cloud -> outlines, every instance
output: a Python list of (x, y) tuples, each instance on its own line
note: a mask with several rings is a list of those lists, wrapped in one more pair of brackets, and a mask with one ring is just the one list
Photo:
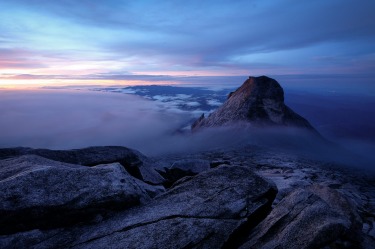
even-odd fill
[(40, 68), (44, 68), (47, 66), (46, 65), (40, 62), (33, 61), (31, 58), (34, 56), (33, 52), (27, 50), (21, 49), (1, 49), (1, 46), (0, 49), (0, 69), (6, 68), (17, 69)]
[[(137, 82), (138, 85), (169, 84), (176, 84), (188, 86), (195, 86), (219, 88), (232, 87), (240, 84), (249, 76), (182, 76), (160, 75), (138, 75), (126, 74), (106, 73), (101, 74), (68, 75), (63, 74), (59, 75), (53, 74), (42, 75), (38, 74), (13, 74), (0, 76), (0, 79), (31, 80), (46, 80), (50, 79), (67, 80), (77, 80), (75, 85), (79, 86), (84, 83), (85, 80), (97, 80), (97, 84), (91, 84), (94, 85), (101, 85), (100, 80), (109, 80), (118, 81), (118, 86), (125, 85), (129, 82)], [(64, 82), (60, 82), (59, 86), (64, 85)], [(82, 83), (77, 83), (78, 79)], [(49, 88), (54, 86), (45, 86)], [(117, 83), (113, 82), (114, 86)]]
[(342, 147), (325, 143), (319, 138), (303, 130), (288, 128), (280, 128), (258, 129), (250, 126), (230, 127), (209, 129), (194, 133), (180, 133), (176, 131), (192, 122), (192, 116), (186, 112), (171, 112), (169, 107), (131, 95), (124, 94), (61, 90), (18, 91), (0, 90), (0, 112), (3, 116), (0, 120), (0, 147), (8, 147), (27, 146), (37, 148), (64, 149), (80, 148), (91, 146), (119, 145), (136, 149), (148, 155), (157, 155), (179, 153), (190, 153), (216, 149), (230, 149), (250, 145), (260, 146), (269, 150), (283, 150), (296, 156), (300, 156), (327, 161), (333, 161), (357, 167), (372, 167), (375, 159), (372, 155), (374, 143), (350, 139), (341, 140)]
[[(268, 4), (257, 3), (258, 7), (254, 9), (253, 2), (241, 2), (237, 4), (231, 4), (221, 1), (214, 6), (208, 1), (200, 7), (208, 12), (196, 22), (182, 14), (182, 18), (186, 18), (181, 26), (177, 20), (175, 27), (167, 25), (168, 29), (159, 29), (163, 34), (170, 35), (168, 31), (173, 32), (178, 29), (176, 34), (164, 39), (130, 40), (124, 42), (120, 39), (115, 41), (112, 47), (116, 50), (125, 53), (129, 50), (138, 53), (143, 53), (153, 56), (176, 55), (171, 61), (179, 63), (182, 58), (196, 66), (209, 66), (222, 64), (226, 65), (231, 57), (240, 55), (265, 53), (306, 48), (323, 43), (337, 43), (355, 40), (361, 43), (367, 44), (367, 49), (373, 51), (369, 46), (375, 39), (373, 31), (375, 24), (371, 11), (375, 7), (373, 3), (368, 1), (362, 5), (357, 4), (352, 1), (309, 2), (287, 1)], [(195, 2), (183, 7), (178, 11), (188, 9), (191, 16), (198, 15), (201, 11), (194, 9)], [(156, 22), (150, 22), (150, 29), (158, 30), (160, 23)], [(173, 16), (166, 15), (161, 11), (166, 18), (174, 19)], [(208, 11), (209, 5), (215, 11)], [(352, 50), (349, 46), (345, 48)], [(145, 49), (136, 49), (141, 47)]]
[[(353, 59), (362, 54), (372, 54), (369, 63), (374, 59), (375, 21), (372, 10), (375, 9), (375, 2), (366, 0), (359, 3), (353, 0), (314, 1), (302, 2), (297, 0), (275, 1), (197, 1), (164, 1), (160, 2), (111, 0), (103, 2), (98, 0), (86, 1), (65, 0), (61, 1), (31, 0), (15, 0), (0, 3), (4, 21), (0, 25), (0, 39), (5, 41), (6, 46), (27, 48), (37, 50), (55, 51), (52, 57), (64, 57), (67, 62), (83, 63), (89, 61), (101, 61), (108, 62), (107, 66), (116, 65), (117, 69), (132, 72), (182, 71), (186, 72), (204, 70), (211, 72), (231, 72), (242, 73), (247, 70), (262, 72), (275, 70), (289, 72), (309, 68), (317, 73), (321, 69), (319, 61), (315, 61), (312, 57), (321, 58), (345, 57), (349, 60), (343, 60), (346, 70), (357, 71), (359, 67), (351, 67), (359, 62)], [(330, 72), (336, 71), (342, 66), (325, 60), (331, 66)], [(279, 52), (286, 52), (282, 61), (275, 62)], [(249, 56), (250, 60), (238, 60), (238, 56)], [(40, 63), (42, 58), (34, 56)], [(374, 69), (368, 66), (367, 71)]]
[(182, 115), (162, 112), (162, 107), (157, 107), (153, 103), (131, 95), (82, 92), (78, 91), (51, 90), (29, 91), (5, 91), (0, 91), (0, 111), (2, 115), (0, 122), (0, 147), (23, 146), (54, 148), (76, 148), (97, 145), (122, 145), (140, 149), (149, 141), (160, 140), (160, 137), (173, 132), (188, 120)]

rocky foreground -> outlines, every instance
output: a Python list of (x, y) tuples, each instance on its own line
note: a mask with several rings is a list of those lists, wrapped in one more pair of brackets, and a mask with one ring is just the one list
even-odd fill
[(35, 150), (27, 148), (0, 149), (0, 224), (0, 248), (7, 248), (374, 248), (375, 236), (374, 220), (375, 208), (375, 180), (373, 176), (364, 174), (336, 165), (300, 158), (293, 155), (252, 146), (246, 146), (228, 150), (218, 150), (186, 155), (173, 155), (149, 158), (136, 151), (121, 147), (94, 147), (78, 150), (63, 151)]

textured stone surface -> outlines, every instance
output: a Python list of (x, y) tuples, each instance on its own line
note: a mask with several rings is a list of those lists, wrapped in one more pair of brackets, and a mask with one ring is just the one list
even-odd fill
[(169, 169), (171, 170), (175, 169), (179, 169), (183, 171), (190, 172), (194, 174), (197, 174), (207, 170), (210, 169), (210, 162), (206, 160), (194, 159), (185, 159), (181, 160), (175, 161)]
[(240, 226), (253, 220), (266, 215), (276, 193), (275, 186), (257, 175), (247, 168), (241, 167), (220, 167), (200, 174), (189, 181), (181, 184), (160, 195), (147, 204), (121, 212), (111, 217), (89, 225), (80, 225), (60, 230), (52, 230), (44, 232), (36, 231), (15, 234), (10, 236), (0, 236), (0, 245), (19, 247), (25, 246), (40, 248), (127, 248), (220, 248), (237, 230)]
[(243, 85), (234, 92), (230, 94), (226, 102), (206, 118), (202, 115), (192, 126), (192, 130), (195, 131), (201, 128), (208, 127), (216, 127), (236, 124), (239, 122), (248, 122), (255, 126), (274, 125), (301, 127), (310, 129), (315, 131), (308, 121), (293, 111), (284, 104), (284, 93), (282, 88), (276, 80), (263, 76), (260, 77), (251, 77), (243, 83)]
[(101, 164), (106, 164), (118, 162), (134, 177), (152, 184), (160, 184), (164, 182), (164, 179), (152, 168), (151, 168), (146, 156), (135, 150), (119, 146), (100, 146), (96, 147), (90, 147), (81, 149), (67, 150), (55, 150), (41, 149), (23, 148), (25, 147), (14, 148), (0, 149), (0, 159), (8, 158), (16, 156), (33, 154), (56, 161), (87, 166), (93, 166)]
[(27, 155), (19, 157), (0, 160), (0, 215), (0, 233), (7, 233), (34, 228), (48, 228), (71, 224), (87, 219), (101, 210), (125, 208), (149, 201), (150, 196), (156, 195), (159, 190), (129, 175), (120, 164), (116, 163), (107, 165), (100, 165), (92, 167), (86, 167), (58, 162), (33, 155)]
[(294, 191), (280, 202), (272, 211), (269, 216), (254, 229), (248, 238), (248, 241), (239, 248), (294, 248), (298, 249), (309, 248), (320, 248), (326, 246), (331, 246), (334, 248), (352, 248), (360, 243), (361, 221), (354, 206), (338, 192), (327, 187), (313, 185), (306, 190), (298, 189)]
[[(280, 201), (297, 188), (306, 188), (312, 185), (317, 184), (331, 188), (336, 190), (346, 198), (353, 202), (357, 209), (362, 221), (362, 232), (369, 237), (363, 240), (369, 241), (367, 245), (375, 245), (375, 237), (374, 233), (375, 221), (375, 178), (374, 171), (370, 171), (370, 168), (363, 169), (359, 168), (351, 168), (342, 164), (318, 160), (281, 150), (266, 148), (251, 145), (249, 146), (240, 146), (229, 149), (221, 149), (197, 153), (173, 155), (151, 158), (153, 161), (173, 161), (192, 158), (210, 161), (213, 168), (219, 165), (228, 165), (248, 167), (261, 176), (272, 181), (277, 185), (278, 193), (274, 202), (273, 206), (277, 205)], [(190, 179), (181, 178), (176, 184), (183, 182)], [(357, 248), (374, 248), (374, 246), (359, 246)]]
[[(292, 240), (298, 246), (304, 237), (307, 245), (311, 239), (321, 236), (320, 241), (332, 240), (324, 248), (374, 248), (375, 178), (370, 171), (362, 172), (358, 169), (353, 170), (342, 165), (304, 158), (296, 154), (254, 146), (241, 146), (230, 149), (222, 149), (191, 154), (164, 155), (160, 157), (148, 158), (149, 162), (153, 162), (158, 170), (172, 166), (174, 162), (199, 161), (209, 162), (212, 167), (219, 171), (205, 171), (195, 176), (185, 177), (175, 182), (169, 191), (142, 205), (138, 205), (129, 209), (108, 211), (101, 209), (91, 209), (92, 218), (78, 223), (76, 219), (70, 226), (46, 227), (42, 230), (36, 229), (12, 234), (0, 235), (0, 248), (88, 248), (93, 247), (108, 248), (236, 248), (250, 242), (251, 233), (255, 236), (261, 225), (255, 226), (258, 222), (271, 224), (271, 228), (265, 232), (265, 237), (260, 236), (255, 247), (264, 242), (278, 241), (285, 243)], [(248, 190), (253, 182), (251, 170), (276, 184), (279, 191), (273, 204), (274, 210), (270, 215), (275, 215), (276, 210), (283, 218), (265, 222), (272, 216), (265, 217), (272, 198), (276, 193), (267, 193), (258, 199), (248, 197), (255, 193)], [(31, 169), (36, 165), (48, 165), (43, 158), (33, 157), (35, 159), (17, 163), (18, 167), (8, 167), (0, 171), (0, 181)], [(249, 212), (243, 209), (245, 194), (250, 202), (263, 203), (262, 199), (268, 202), (254, 212)], [(158, 195), (162, 190), (146, 184), (141, 187), (151, 196)], [(77, 165), (54, 162), (55, 167), (88, 168)], [(294, 220), (290, 217), (291, 213), (297, 215)], [(289, 200), (291, 192), (296, 196)], [(361, 217), (356, 216), (356, 209)], [(334, 232), (327, 232), (331, 227)], [(312, 233), (305, 234), (306, 230)]]
[[(183, 160), (178, 160), (173, 162), (172, 165), (164, 164), (168, 167), (165, 167), (161, 170), (157, 171), (167, 180), (165, 184), (170, 185), (174, 183), (180, 179), (187, 176), (193, 176), (210, 169), (210, 163), (208, 160), (194, 159), (181, 159)], [(164, 162), (167, 163), (169, 162)]]

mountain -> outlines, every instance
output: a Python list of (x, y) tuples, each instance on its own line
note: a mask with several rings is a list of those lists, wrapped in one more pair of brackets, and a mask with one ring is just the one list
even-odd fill
[(305, 119), (296, 113), (284, 103), (284, 92), (279, 83), (275, 80), (266, 76), (254, 77), (250, 76), (243, 84), (243, 85), (234, 92), (230, 93), (225, 103), (207, 117), (207, 119), (203, 114), (192, 126), (192, 130), (196, 131), (202, 128), (211, 127), (215, 127), (231, 125), (240, 122), (250, 123), (253, 126), (287, 126), (304, 128), (315, 131), (311, 124)]

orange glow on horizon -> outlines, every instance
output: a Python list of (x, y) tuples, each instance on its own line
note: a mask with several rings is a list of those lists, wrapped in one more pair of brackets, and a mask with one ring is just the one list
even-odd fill
[(134, 75), (151, 75), (149, 76), (156, 75), (170, 76), (183, 77), (206, 76), (239, 76), (248, 75), (250, 71), (246, 70), (233, 70), (229, 72), (228, 71), (224, 71), (220, 70), (222, 71), (152, 71), (142, 72), (140, 71), (134, 72)]
[[(178, 78), (189, 77), (216, 76), (238, 76), (247, 75), (249, 72), (240, 72), (228, 74), (223, 72), (209, 71), (159, 71), (135, 72), (128, 75), (136, 77), (149, 76), (169, 76), (176, 77), (176, 80), (170, 79), (163, 80), (131, 79), (90, 79), (90, 73), (94, 73), (92, 72), (82, 71), (76, 74), (64, 74), (67, 72), (60, 72), (60, 74), (53, 75), (43, 74), (33, 74), (36, 72), (23, 72), (22, 75), (19, 71), (15, 72), (9, 72), (0, 74), (0, 89), (34, 89), (44, 87), (82, 86), (121, 86), (144, 85), (179, 85)], [(66, 75), (67, 79), (62, 78)], [(88, 75), (88, 79), (84, 78)]]
[(35, 89), (43, 87), (51, 87), (78, 86), (123, 86), (146, 85), (176, 85), (180, 83), (172, 81), (157, 81), (133, 80), (114, 80), (92, 79), (89, 80), (81, 79), (76, 80), (72, 79), (21, 79), (23, 80), (15, 79), (9, 79), (5, 80), (0, 78), (0, 89), (21, 89), (19, 90)]

